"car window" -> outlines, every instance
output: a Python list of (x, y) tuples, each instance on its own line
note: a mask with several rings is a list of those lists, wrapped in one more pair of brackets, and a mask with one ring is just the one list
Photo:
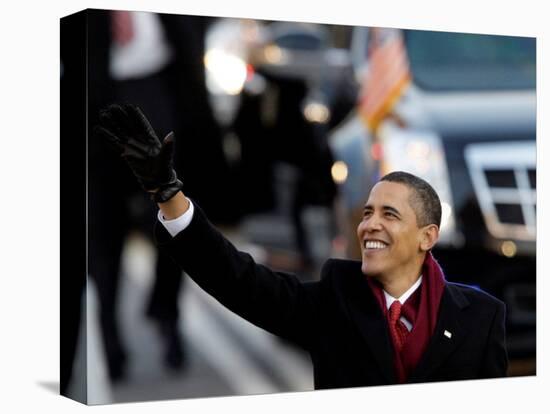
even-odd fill
[(536, 38), (424, 31), (410, 30), (405, 32), (406, 45), (414, 80), (419, 87), (432, 90), (447, 90), (451, 89), (466, 90), (495, 89), (522, 89), (535, 88), (536, 82)]
[(319, 50), (323, 46), (320, 38), (308, 33), (294, 33), (292, 34), (282, 35), (275, 40), (275, 43), (282, 48), (302, 50)]

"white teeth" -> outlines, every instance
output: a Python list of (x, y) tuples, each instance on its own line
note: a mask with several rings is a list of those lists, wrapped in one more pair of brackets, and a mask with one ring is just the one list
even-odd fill
[(365, 248), (368, 249), (382, 249), (388, 246), (384, 243), (377, 241), (366, 241), (365, 244)]

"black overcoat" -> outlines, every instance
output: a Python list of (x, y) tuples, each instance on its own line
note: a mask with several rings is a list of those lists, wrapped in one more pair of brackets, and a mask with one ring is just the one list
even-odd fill
[[(274, 334), (294, 342), (309, 352), (314, 368), (314, 384), (316, 389), (395, 384), (397, 381), (393, 366), (392, 346), (384, 316), (361, 270), (361, 263), (357, 261), (330, 259), (324, 264), (320, 281), (302, 282), (294, 275), (275, 271), (256, 263), (249, 254), (239, 251), (210, 224), (196, 203), (194, 215), (188, 227), (173, 238), (159, 222), (155, 229), (156, 240), (197, 284), (226, 307), (252, 323)], [(502, 302), (483, 292), (464, 285), (446, 282), (435, 331), (426, 351), (415, 370), (410, 375), (408, 382), (423, 382), (502, 377), (506, 375), (507, 359), (505, 344), (505, 307)]]

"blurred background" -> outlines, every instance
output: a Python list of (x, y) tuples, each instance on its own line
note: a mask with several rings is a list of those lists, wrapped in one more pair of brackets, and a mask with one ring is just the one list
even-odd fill
[[(536, 254), (536, 113), (535, 38), (530, 38), (225, 18), (214, 18), (134, 12), (90, 10), (88, 18), (88, 116), (90, 129), (96, 123), (98, 110), (110, 102), (130, 102), (140, 105), (160, 136), (173, 129), (176, 134), (176, 168), (183, 179), (186, 194), (200, 204), (211, 220), (235, 245), (274, 269), (292, 272), (303, 280), (318, 280), (320, 267), (328, 257), (360, 258), (354, 232), (371, 187), (381, 176), (393, 170), (404, 170), (423, 177), (436, 188), (443, 205), (442, 237), (434, 252), (449, 280), (470, 284), (506, 302), (510, 376), (536, 374)], [(90, 404), (312, 390), (313, 383), (309, 357), (304, 352), (234, 316), (206, 294), (155, 249), (151, 237), (157, 207), (143, 195), (127, 166), (89, 131), (88, 268), (87, 312), (82, 323), (69, 387), (73, 393), (86, 393)], [(71, 67), (62, 61), (62, 80)]]

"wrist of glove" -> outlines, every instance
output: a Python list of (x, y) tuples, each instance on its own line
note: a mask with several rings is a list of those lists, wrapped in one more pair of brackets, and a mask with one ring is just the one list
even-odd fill
[(174, 196), (183, 186), (182, 182), (178, 179), (173, 164), (173, 158), (175, 138), (171, 131), (161, 142), (145, 116), (137, 106), (126, 104), (124, 105), (111, 105), (100, 113), (100, 124), (96, 129), (97, 133), (106, 137), (114, 146), (116, 151), (124, 158), (144, 190), (150, 193), (151, 199), (156, 202), (165, 202)]
[(182, 181), (177, 178), (175, 171), (173, 171), (173, 178), (169, 182), (162, 184), (153, 191), (149, 191), (151, 200), (157, 203), (162, 203), (167, 201), (177, 194), (183, 187)]

